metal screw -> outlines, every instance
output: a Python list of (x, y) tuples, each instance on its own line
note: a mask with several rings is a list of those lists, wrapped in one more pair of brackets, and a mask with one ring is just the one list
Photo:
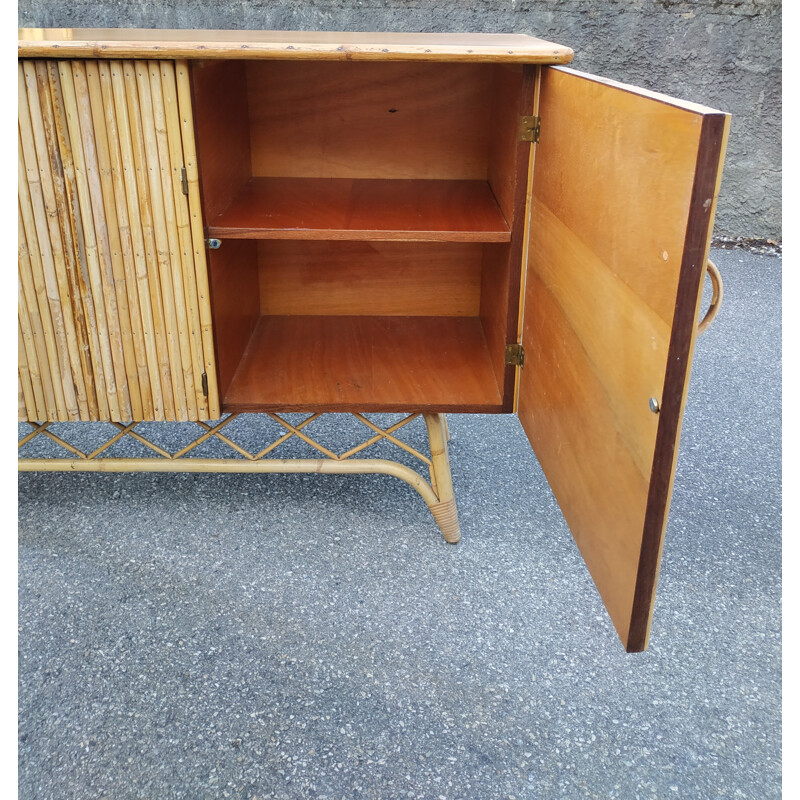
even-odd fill
[(660, 413), (660, 408), (659, 401), (654, 397), (649, 398), (649, 406), (651, 411), (656, 414)]

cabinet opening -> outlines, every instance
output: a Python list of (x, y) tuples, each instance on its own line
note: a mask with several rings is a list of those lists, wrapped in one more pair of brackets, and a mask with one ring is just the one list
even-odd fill
[(521, 246), (529, 148), (519, 143), (519, 116), (532, 106), (532, 78), (520, 65), (395, 62), (265, 61), (210, 61), (193, 63), (192, 79), (205, 234), (223, 241), (221, 248), (208, 254), (220, 386), (224, 410), (371, 410), (510, 411), (513, 370), (505, 365), (505, 346), (516, 334)]

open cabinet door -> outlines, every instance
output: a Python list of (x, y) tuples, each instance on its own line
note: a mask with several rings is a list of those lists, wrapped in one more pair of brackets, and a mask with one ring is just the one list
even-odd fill
[(520, 372), (518, 407), (520, 419), (621, 639), (629, 652), (646, 649), (674, 470), (729, 116), (711, 109), (562, 68), (543, 68), (539, 95), (540, 141), (534, 152), (523, 330), (526, 361)]

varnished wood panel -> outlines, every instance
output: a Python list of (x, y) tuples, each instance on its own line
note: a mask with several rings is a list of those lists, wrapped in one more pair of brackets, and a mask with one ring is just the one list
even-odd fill
[(202, 30), (29, 28), (19, 30), (19, 55), (30, 57), (170, 58), (378, 60), (481, 61), (498, 61), (532, 63), (570, 63), (574, 52), (569, 48), (523, 34), (444, 33), (394, 33)]
[(303, 62), (247, 63), (248, 92), (251, 124), (252, 170), (253, 176), (414, 179), (487, 179), (487, 153), (495, 67), (491, 65), (387, 63), (379, 64)]
[(261, 313), (268, 315), (318, 315), (427, 316), (478, 316), (481, 300), (481, 273), (483, 245), (466, 243), (318, 242), (265, 241), (258, 244)]
[[(523, 341), (527, 360), (520, 377), (519, 416), (622, 641), (630, 651), (645, 648), (674, 464), (681, 410), (685, 398), (697, 308), (709, 238), (727, 120), (726, 115), (566, 70), (545, 69), (541, 91), (542, 134), (534, 165)], [(650, 397), (661, 405), (660, 415), (650, 411)]]
[(200, 61), (189, 64), (191, 81), (199, 176), (203, 210), (206, 224), (227, 208), (233, 198), (251, 178), (250, 151), (250, 128), (244, 63), (235, 61), (208, 62)]
[(424, 241), (508, 241), (510, 237), (508, 226), (487, 183), (482, 181), (332, 179), (326, 178), (257, 178), (250, 181), (223, 212), (209, 221), (209, 236), (225, 238), (278, 239), (352, 239), (378, 241), (401, 240)]
[(510, 248), (508, 244), (484, 245), (480, 292), (480, 314), (496, 379), (500, 386), (504, 386), (508, 369), (505, 363), (505, 355), (506, 345), (512, 341), (508, 336), (509, 298), (511, 271), (515, 267), (509, 262)]
[(499, 410), (501, 401), (479, 319), (458, 317), (266, 316), (260, 320), (233, 381), (224, 398), (225, 411), (288, 410), (360, 411), (437, 411), (490, 412)]
[(256, 242), (251, 240), (232, 240), (225, 242), (220, 249), (209, 251), (208, 256), (216, 354), (220, 396), (224, 398), (260, 316)]
[(208, 419), (210, 409), (201, 387), (206, 358), (203, 345), (197, 268), (188, 205), (181, 186), (184, 132), (180, 119), (191, 119), (191, 107), (180, 108), (173, 62), (69, 61), (20, 61), (19, 129), (20, 133), (20, 327), (26, 358), (23, 394), (28, 419), (93, 420)]
[[(533, 113), (530, 85), (524, 85), (524, 68), (520, 66), (493, 67), (491, 110), (486, 122), (490, 125), (488, 138), (487, 177), (506, 219), (510, 224), (513, 219), (517, 197), (515, 192), (519, 176), (517, 165), (521, 142), (519, 133), (520, 115)], [(530, 143), (524, 147), (525, 152), (530, 152)], [(522, 174), (527, 178), (527, 163)]]

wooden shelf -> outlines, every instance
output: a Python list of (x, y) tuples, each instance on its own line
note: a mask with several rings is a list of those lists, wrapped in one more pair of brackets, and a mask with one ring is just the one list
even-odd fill
[(469, 317), (285, 316), (261, 316), (222, 404), (226, 412), (278, 410), (289, 411), (431, 411), (477, 413), (501, 411), (502, 403), (480, 319)]
[(234, 198), (228, 207), (209, 223), (208, 236), (217, 238), (268, 239), (308, 239), (394, 241), (508, 242), (511, 236), (509, 226), (487, 182), (476, 180), (409, 180), (322, 178), (252, 178)]

